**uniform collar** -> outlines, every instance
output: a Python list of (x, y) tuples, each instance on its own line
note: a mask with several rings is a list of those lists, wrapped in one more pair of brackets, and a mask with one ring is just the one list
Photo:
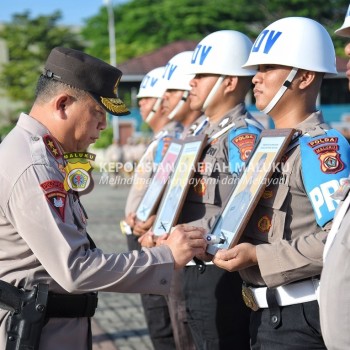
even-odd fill
[(303, 121), (297, 125), (296, 125), (295, 129), (300, 130), (302, 134), (308, 133), (310, 131), (315, 130), (316, 125), (317, 126), (322, 126), (322, 128), (330, 129), (329, 128), (329, 127), (324, 121), (323, 115), (321, 111), (318, 111), (313, 113)]
[(239, 118), (245, 117), (243, 118), (249, 117), (249, 115), (247, 112), (246, 107), (244, 103), (240, 103), (230, 110), (217, 122), (213, 124), (210, 124), (210, 118), (209, 121), (209, 125), (206, 131), (207, 135), (212, 134), (232, 123)]
[(17, 125), (30, 133), (39, 136), (43, 136), (49, 133), (48, 129), (41, 123), (32, 117), (24, 113), (21, 113), (19, 119), (17, 123)]

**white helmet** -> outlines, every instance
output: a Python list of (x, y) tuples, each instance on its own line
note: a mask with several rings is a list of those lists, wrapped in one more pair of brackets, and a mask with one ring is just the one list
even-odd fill
[(350, 5), (349, 5), (345, 18), (343, 25), (338, 29), (334, 32), (339, 36), (346, 37), (350, 37)]
[(187, 91), (191, 90), (191, 86), (189, 84), (194, 75), (188, 74), (188, 68), (191, 62), (193, 51), (186, 51), (179, 53), (172, 57), (166, 65), (163, 73), (163, 77), (166, 82), (166, 89), (187, 90)]
[(160, 98), (162, 97), (164, 93), (166, 88), (165, 81), (162, 76), (164, 72), (165, 66), (159, 67), (152, 70), (145, 75), (140, 85), (139, 91), (137, 95), (137, 98), (151, 97)]
[(252, 41), (244, 34), (240, 32), (232, 30), (219, 30), (208, 35), (200, 41), (194, 50), (189, 71), (189, 73), (195, 74), (199, 74), (203, 73), (234, 76), (252, 76), (256, 74), (255, 70), (247, 70), (241, 68), (248, 58), (252, 45)]
[(264, 29), (259, 35), (255, 41), (248, 59), (243, 67), (249, 69), (254, 69), (257, 65), (264, 64), (272, 64), (288, 66), (318, 72), (333, 74), (337, 74), (336, 65), (336, 57), (334, 47), (330, 36), (324, 27), (319, 23), (311, 19), (303, 17), (287, 17), (274, 22)]

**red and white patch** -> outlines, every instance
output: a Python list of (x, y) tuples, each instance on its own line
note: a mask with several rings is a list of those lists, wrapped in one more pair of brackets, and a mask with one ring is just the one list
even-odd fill
[(255, 134), (247, 133), (243, 133), (233, 138), (231, 141), (239, 150), (240, 154), (240, 157), (242, 161), (246, 161), (251, 153), (254, 147), (256, 139), (256, 135)]
[(55, 190), (61, 191), (65, 191), (64, 188), (63, 182), (56, 180), (49, 180), (45, 182), (40, 184), (41, 188), (46, 192), (47, 192)]
[(344, 164), (340, 157), (340, 155), (338, 152), (339, 148), (338, 144), (338, 137), (325, 137), (309, 142), (308, 144), (318, 156), (318, 158), (320, 161), (320, 165), (321, 171), (327, 174), (336, 174), (344, 169)]
[(65, 215), (65, 209), (67, 197), (67, 193), (64, 188), (64, 186), (62, 182), (57, 180), (48, 180), (48, 181), (41, 183), (40, 186), (43, 190), (46, 198), (50, 204), (50, 205), (63, 221), (64, 221)]
[(66, 204), (67, 194), (66, 192), (54, 191), (52, 192), (46, 193), (45, 196), (56, 213), (59, 215), (63, 222), (64, 222), (65, 216), (65, 208)]

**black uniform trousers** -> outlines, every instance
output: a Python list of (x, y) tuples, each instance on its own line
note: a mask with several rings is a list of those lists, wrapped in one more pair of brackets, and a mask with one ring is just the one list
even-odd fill
[(250, 309), (245, 306), (241, 293), (242, 287), (242, 280), (237, 272), (230, 273), (213, 265), (197, 265), (195, 266), (186, 266), (184, 272), (184, 294), (186, 302), (187, 319), (194, 339), (197, 350), (250, 350), (249, 329)]
[[(286, 306), (279, 306), (277, 312), (280, 316), (276, 317), (275, 312), (270, 312), (270, 308), (263, 308), (251, 313), (251, 320), (250, 329), (252, 350), (326, 350), (321, 333), (319, 315), (319, 308), (317, 300), (309, 302)], [(277, 318), (279, 323), (276, 325)]]

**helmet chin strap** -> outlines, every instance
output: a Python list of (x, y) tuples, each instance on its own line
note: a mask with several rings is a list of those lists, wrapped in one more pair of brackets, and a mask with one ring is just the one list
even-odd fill
[(267, 114), (272, 110), (283, 95), (290, 85), (298, 71), (298, 68), (292, 68), (292, 69), (284, 82), (278, 91), (267, 106), (262, 110), (260, 111), (262, 112), (266, 114)]
[(167, 117), (170, 120), (172, 120), (182, 107), (186, 101), (189, 95), (189, 91), (185, 90), (180, 100), (174, 108)]
[(162, 96), (161, 98), (157, 98), (156, 102), (154, 104), (152, 109), (145, 120), (145, 122), (149, 124), (150, 122), (153, 118), (155, 114), (158, 110), (160, 106), (162, 101)]
[(203, 102), (202, 111), (204, 112), (206, 110), (210, 103), (212, 99), (216, 93), (226, 76), (225, 75), (221, 75), (218, 79), (217, 81), (208, 95), (204, 103)]

